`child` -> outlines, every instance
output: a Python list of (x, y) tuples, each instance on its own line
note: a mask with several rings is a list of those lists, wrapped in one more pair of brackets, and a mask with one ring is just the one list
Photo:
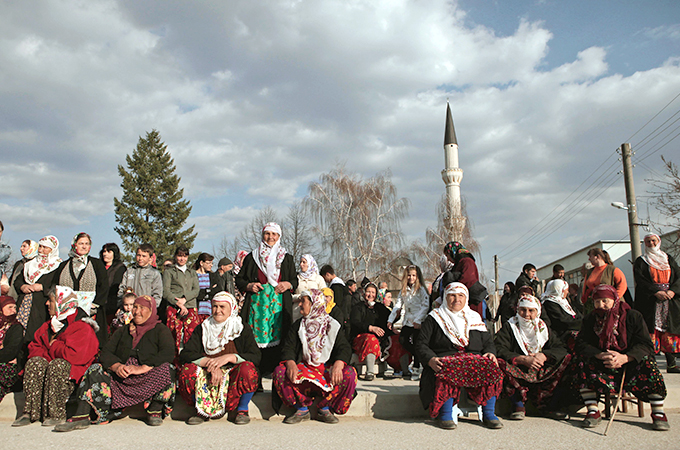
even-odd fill
[(131, 322), (132, 316), (132, 311), (135, 300), (137, 296), (132, 290), (128, 289), (123, 296), (122, 301), (122, 306), (117, 311), (113, 320), (111, 324), (111, 333), (120, 328), (126, 325)]
[(153, 297), (156, 301), (157, 307), (160, 306), (163, 292), (163, 284), (160, 272), (151, 265), (154, 253), (153, 247), (149, 244), (143, 244), (138, 247), (136, 254), (136, 264), (134, 264), (127, 269), (119, 286), (118, 297), (120, 302), (126, 290), (131, 289), (139, 296), (148, 295)]

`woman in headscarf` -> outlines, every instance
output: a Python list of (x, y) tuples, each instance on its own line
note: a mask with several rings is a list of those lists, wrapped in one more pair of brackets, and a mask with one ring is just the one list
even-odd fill
[(545, 291), (541, 298), (543, 310), (543, 314), (549, 322), (551, 331), (555, 333), (568, 346), (569, 350), (573, 350), (576, 335), (580, 331), (583, 318), (582, 314), (574, 309), (571, 304), (568, 297), (569, 293), (569, 284), (565, 281), (560, 279), (550, 280), (546, 286)]
[(187, 420), (188, 425), (198, 425), (209, 419), (219, 419), (232, 410), (237, 412), (233, 423), (240, 425), (249, 423), (249, 403), (258, 386), (258, 377), (256, 367), (260, 359), (260, 353), (249, 325), (242, 322), (235, 297), (227, 292), (223, 291), (216, 293), (212, 299), (212, 315), (196, 328), (180, 355), (180, 361), (183, 365), (178, 372), (178, 389), (188, 406), (195, 405), (196, 414)]
[(601, 285), (594, 288), (592, 295), (594, 310), (584, 318), (581, 330), (576, 340), (576, 351), (572, 377), (575, 389), (579, 390), (587, 410), (587, 414), (582, 424), (584, 428), (595, 428), (602, 420), (597, 404), (599, 395), (609, 392), (616, 393), (625, 374), (625, 390), (644, 402), (650, 402), (652, 410), (653, 430), (669, 430), (669, 424), (663, 410), (663, 402), (666, 395), (666, 389), (663, 378), (659, 371), (655, 360), (653, 344), (642, 315), (620, 299), (616, 289), (609, 285)]
[(302, 294), (299, 306), (302, 317), (292, 325), (283, 345), (282, 354), (282, 361), (273, 374), (273, 389), (285, 405), (296, 408), (296, 412), (284, 419), (284, 423), (293, 424), (310, 419), (309, 407), (317, 395), (322, 398), (318, 405), (317, 420), (327, 423), (338, 423), (334, 414), (345, 414), (349, 408), (354, 397), (357, 379), (356, 371), (349, 364), (351, 349), (341, 329), (341, 324), (326, 313), (326, 299), (321, 291), (314, 290)]
[(364, 286), (364, 301), (353, 306), (350, 319), (353, 352), (357, 355), (359, 363), (364, 363), (366, 367), (366, 374), (364, 379), (371, 382), (376, 376), (376, 361), (380, 361), (383, 349), (390, 343), (389, 337), (393, 334), (389, 328), (388, 320), (390, 316), (390, 310), (383, 304), (376, 301), (378, 289), (374, 283), (370, 282)]
[(560, 395), (555, 395), (560, 381), (571, 359), (562, 341), (541, 319), (541, 303), (536, 297), (525, 295), (518, 300), (517, 314), (508, 321), (495, 336), (494, 342), (498, 352), (499, 364), (505, 375), (505, 391), (513, 403), (514, 410), (509, 417), (513, 420), (521, 420), (525, 418), (525, 403), (529, 397), (536, 408), (548, 417), (560, 420), (568, 418), (567, 414), (559, 411)]
[(47, 236), (38, 241), (38, 256), (26, 262), (23, 271), (16, 279), (14, 283), (15, 288), (19, 295), (17, 302), (17, 320), (25, 328), (24, 341), (27, 344), (32, 341), (35, 333), (47, 320), (48, 314), (46, 305), (47, 299), (46, 293), (50, 288), (56, 270), (62, 261), (59, 257), (59, 240), (54, 236)]
[[(299, 303), (300, 295), (303, 291), (311, 291), (312, 289), (321, 290), (327, 287), (325, 280), (319, 273), (319, 269), (317, 263), (311, 254), (304, 254), (300, 259), (300, 271), (297, 276), (298, 278), (298, 285), (294, 295), (293, 296), (293, 303)], [(294, 321), (300, 318), (299, 309), (294, 306), (293, 309), (293, 321)]]
[(515, 286), (513, 282), (509, 281), (504, 284), (503, 290), (503, 294), (499, 302), (499, 305), (494, 320), (496, 322), (500, 319), (503, 325), (512, 317), (516, 314), (517, 304), (516, 306)]
[(61, 263), (55, 271), (55, 275), (52, 279), (52, 287), (57, 285), (68, 287), (75, 291), (92, 292), (96, 293), (92, 307), (92, 311), (85, 311), (95, 319), (99, 327), (97, 334), (100, 348), (106, 343), (108, 332), (106, 321), (106, 307), (109, 291), (109, 284), (105, 266), (100, 260), (89, 255), (91, 248), (91, 238), (87, 233), (81, 232), (74, 236), (71, 243), (71, 248), (68, 253), (69, 259)]
[(16, 319), (16, 302), (11, 296), (0, 296), (0, 403), (7, 393), (11, 392), (13, 386), (19, 378), (20, 367), (18, 359), (22, 344), (23, 336), (23, 329)]
[(96, 416), (94, 423), (104, 423), (122, 416), (123, 408), (143, 403), (148, 414), (147, 421), (148, 426), (158, 426), (163, 424), (163, 415), (170, 415), (175, 395), (174, 375), (170, 366), (175, 354), (173, 337), (169, 329), (161, 323), (157, 313), (157, 306), (154, 297), (146, 295), (135, 299), (132, 322), (114, 332), (102, 350), (99, 359), (100, 363), (93, 364), (86, 372), (78, 389), (78, 403), (75, 415), (65, 423), (55, 427), (56, 431), (64, 432), (87, 428), (90, 423), (90, 415), (93, 410)]
[(487, 428), (500, 429), (503, 425), (495, 414), (496, 397), (501, 393), (503, 373), (498, 366), (494, 343), (480, 315), (468, 307), (468, 289), (464, 284), (455, 282), (448, 285), (444, 292), (444, 304), (430, 312), (422, 325), (420, 334), (416, 344), (416, 350), (426, 365), (420, 380), (420, 397), (424, 408), (429, 409), (430, 416), (438, 419), (438, 425), (445, 429), (456, 429), (456, 420), (453, 416), (453, 407), (458, 403), (461, 387), (465, 388), (469, 398), (474, 402), (482, 406), (483, 422)]
[(100, 259), (104, 265), (106, 272), (109, 286), (105, 311), (107, 320), (107, 325), (111, 323), (118, 309), (118, 291), (124, 275), (126, 271), (126, 266), (122, 261), (120, 255), (120, 250), (117, 244), (113, 243), (105, 243), (99, 253)]
[(74, 388), (88, 368), (94, 361), (98, 351), (98, 342), (96, 338), (97, 325), (81, 307), (91, 304), (94, 296), (77, 293), (67, 287), (57, 286), (48, 293), (48, 307), (51, 319), (45, 322), (35, 333), (35, 337), (28, 347), (28, 360), (25, 367), (23, 385), (26, 401), (23, 413), (12, 425), (23, 426), (42, 419), (44, 426), (54, 426), (66, 421), (66, 403)]
[(35, 258), (38, 254), (38, 243), (31, 240), (24, 240), (21, 245), (20, 250), (22, 258), (15, 263), (9, 282), (10, 288), (7, 295), (16, 299), (17, 299), (19, 295), (14, 287), (14, 283), (23, 270), (25, 263)]
[(257, 343), (262, 352), (260, 375), (271, 373), (281, 359), (281, 341), (287, 334), (292, 322), (292, 293), (296, 290), (298, 282), (293, 258), (280, 243), (281, 227), (274, 222), (264, 225), (262, 232), (262, 240), (257, 249), (247, 255), (236, 278), (236, 284), (239, 290), (246, 293), (245, 299), (240, 314), (244, 322), (251, 326)]
[(644, 254), (636, 259), (634, 266), (634, 276), (636, 285), (634, 308), (643, 314), (646, 324), (651, 333), (656, 352), (662, 351), (666, 357), (668, 373), (680, 373), (680, 366), (677, 365), (676, 354), (680, 353), (680, 269), (673, 257), (660, 250), (660, 237), (655, 234), (647, 234), (644, 239)]
[(486, 290), (479, 282), (479, 275), (474, 256), (460, 242), (452, 241), (445, 245), (443, 252), (449, 261), (454, 264), (453, 268), (446, 272), (442, 278), (441, 286), (444, 288), (452, 282), (458, 282), (464, 284), (468, 290), (468, 299), (469, 308), (476, 312), (483, 317), (486, 308), (485, 299), (487, 294)]

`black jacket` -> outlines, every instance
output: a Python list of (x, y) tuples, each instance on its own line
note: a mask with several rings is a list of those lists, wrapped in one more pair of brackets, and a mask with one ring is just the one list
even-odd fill
[(23, 333), (23, 327), (17, 323), (10, 326), (5, 335), (3, 340), (0, 344), (2, 344), (2, 349), (0, 349), (0, 363), (7, 363), (15, 359), (15, 358), (20, 359), (20, 352), (22, 347)]
[(569, 314), (557, 303), (550, 301), (545, 301), (543, 304), (542, 316), (546, 316), (549, 320), (549, 325), (552, 331), (563, 339), (565, 339), (571, 331), (580, 331), (583, 318), (582, 314), (577, 309), (573, 308), (577, 316), (573, 317)]
[(129, 331), (129, 324), (119, 329), (113, 333), (106, 345), (102, 348), (100, 356), (100, 361), (107, 370), (116, 363), (126, 364), (129, 357), (135, 357), (138, 361), (139, 365), (159, 366), (166, 362), (171, 363), (175, 356), (175, 343), (169, 328), (161, 323), (158, 323), (155, 327), (144, 334), (135, 348), (132, 348), (133, 338)]
[(350, 322), (351, 326), (351, 338), (354, 339), (358, 334), (369, 333), (368, 326), (376, 326), (381, 328), (386, 331), (386, 336), (393, 334), (387, 327), (388, 317), (389, 319), (390, 311), (383, 303), (376, 302), (373, 308), (369, 308), (364, 301), (352, 307), (352, 310)]
[[(649, 266), (642, 257), (638, 257), (634, 263), (635, 297), (634, 308), (642, 314), (649, 330), (654, 330), (655, 325), (656, 299), (654, 295), (659, 289), (652, 280), (650, 275)], [(675, 293), (674, 298), (669, 301), (669, 307), (668, 326), (667, 331), (673, 334), (680, 334), (680, 269), (674, 259), (669, 255), (669, 264), (671, 268), (670, 285), (670, 290)]]
[[(244, 324), (243, 329), (239, 337), (234, 340), (238, 355), (245, 360), (251, 362), (256, 366), (260, 365), (261, 353), (255, 340), (252, 330), (248, 324)], [(206, 356), (202, 341), (203, 333), (203, 328), (199, 325), (194, 331), (188, 342), (185, 345), (179, 356), (180, 362), (184, 364), (194, 361)]]

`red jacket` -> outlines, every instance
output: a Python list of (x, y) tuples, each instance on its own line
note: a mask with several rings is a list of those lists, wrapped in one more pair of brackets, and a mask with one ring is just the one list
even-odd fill
[(50, 361), (59, 358), (63, 359), (71, 364), (70, 379), (79, 382), (85, 372), (94, 361), (98, 351), (99, 342), (92, 326), (88, 323), (81, 320), (82, 314), (77, 313), (67, 317), (67, 326), (62, 329), (51, 346), (49, 345), (50, 337), (48, 330), (51, 332), (49, 319), (36, 331), (34, 339), (28, 346), (29, 358), (38, 356)]

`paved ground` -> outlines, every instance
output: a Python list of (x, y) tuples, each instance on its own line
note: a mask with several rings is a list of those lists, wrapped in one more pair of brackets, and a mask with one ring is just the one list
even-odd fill
[(344, 417), (338, 425), (329, 425), (316, 422), (306, 422), (296, 425), (284, 425), (279, 415), (267, 420), (258, 419), (245, 426), (237, 426), (222, 420), (191, 427), (181, 422), (168, 420), (160, 427), (152, 428), (137, 420), (128, 418), (110, 424), (68, 433), (57, 433), (37, 424), (22, 428), (12, 428), (9, 421), (0, 421), (1, 449), (49, 449), (108, 448), (112, 449), (201, 448), (238, 449), (261, 448), (275, 449), (284, 448), (436, 449), (447, 448), (482, 449), (525, 449), (546, 448), (551, 450), (604, 449), (676, 449), (680, 447), (680, 417), (677, 413), (669, 416), (672, 430), (667, 432), (650, 431), (650, 419), (627, 415), (618, 415), (607, 436), (602, 436), (605, 424), (594, 430), (579, 429), (580, 417), (565, 423), (541, 418), (528, 418), (522, 422), (504, 421), (505, 428), (501, 430), (487, 430), (471, 419), (461, 420), (458, 429), (449, 431), (438, 429), (430, 421), (392, 421), (366, 418)]

